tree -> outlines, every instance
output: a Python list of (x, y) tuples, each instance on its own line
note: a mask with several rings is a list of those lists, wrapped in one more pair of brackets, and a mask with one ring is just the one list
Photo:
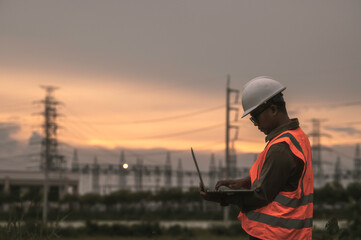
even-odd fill
[(359, 183), (352, 183), (348, 185), (346, 191), (347, 189), (347, 193), (349, 197), (350, 196), (354, 201), (357, 201), (361, 199), (361, 184)]

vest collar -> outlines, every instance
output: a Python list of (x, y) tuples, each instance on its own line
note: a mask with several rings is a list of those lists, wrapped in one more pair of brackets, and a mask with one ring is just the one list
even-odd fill
[(291, 121), (287, 123), (283, 124), (278, 127), (274, 129), (266, 136), (265, 141), (267, 142), (272, 140), (272, 139), (280, 134), (285, 131), (290, 130), (294, 130), (298, 128), (299, 128), (299, 122), (297, 118), (293, 118), (295, 119), (291, 119)]

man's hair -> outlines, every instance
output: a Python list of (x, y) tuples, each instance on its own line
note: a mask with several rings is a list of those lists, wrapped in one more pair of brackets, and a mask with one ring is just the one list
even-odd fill
[(287, 114), (286, 105), (286, 104), (283, 97), (283, 93), (279, 93), (269, 100), (269, 104), (271, 104), (276, 105), (278, 109), (282, 112)]

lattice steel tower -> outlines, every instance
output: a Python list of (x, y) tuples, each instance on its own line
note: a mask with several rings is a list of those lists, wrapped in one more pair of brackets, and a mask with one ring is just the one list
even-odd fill
[(139, 158), (137, 158), (135, 167), (134, 168), (135, 185), (135, 189), (136, 191), (140, 191), (143, 190), (143, 160)]
[(44, 111), (42, 114), (44, 117), (43, 132), (42, 149), (41, 158), (42, 160), (40, 166), (41, 169), (45, 169), (49, 171), (54, 170), (59, 170), (61, 167), (64, 160), (63, 156), (58, 153), (58, 144), (57, 135), (58, 125), (56, 121), (58, 116), (59, 116), (57, 112), (57, 107), (60, 103), (53, 97), (53, 92), (59, 88), (50, 86), (40, 86), (45, 89), (47, 94), (44, 100), (40, 101), (44, 106)]
[(184, 175), (183, 171), (182, 160), (180, 159), (178, 159), (177, 177), (177, 186), (178, 188), (183, 189), (183, 181)]
[(217, 177), (217, 170), (215, 160), (215, 156), (212, 152), (211, 157), (211, 159), (209, 169), (209, 185), (211, 188), (215, 186), (216, 185)]
[(172, 174), (171, 157), (170, 152), (167, 152), (166, 158), (166, 162), (164, 166), (164, 184), (165, 188), (170, 188), (172, 185)]
[(94, 160), (92, 167), (92, 189), (93, 193), (100, 194), (100, 165), (99, 165), (97, 157), (95, 155)]
[(127, 169), (126, 169), (128, 166), (123, 165), (126, 164), (125, 158), (124, 151), (121, 151), (120, 156), (119, 164), (118, 169), (119, 167), (119, 172), (118, 181), (119, 189), (125, 189), (127, 184), (127, 179), (126, 175), (127, 173)]
[(44, 112), (40, 114), (44, 116), (43, 133), (43, 137), (41, 147), (41, 158), (40, 167), (44, 172), (44, 180), (43, 203), (43, 223), (47, 225), (48, 203), (48, 185), (49, 171), (60, 170), (64, 160), (63, 156), (58, 154), (58, 148), (57, 134), (58, 126), (56, 121), (58, 116), (57, 107), (60, 103), (54, 98), (53, 93), (57, 88), (52, 86), (42, 86), (40, 87), (46, 90), (46, 96), (44, 100), (40, 101), (40, 103), (44, 104)]
[(72, 166), (71, 168), (72, 172), (79, 172), (79, 162), (77, 149), (74, 149), (72, 162)]
[(312, 153), (312, 162), (314, 175), (315, 183), (318, 186), (323, 186), (325, 177), (322, 165), (323, 165), (322, 159), (322, 155), (321, 153), (322, 149), (327, 149), (322, 147), (321, 142), (321, 135), (324, 136), (330, 136), (327, 134), (321, 134), (320, 122), (324, 120), (318, 119), (313, 119), (311, 120), (313, 128), (313, 129), (311, 134), (308, 135), (312, 136), (312, 145), (311, 149)]
[(334, 177), (334, 182), (340, 184), (341, 182), (342, 175), (341, 166), (341, 161), (340, 156), (337, 156), (337, 159), (335, 164)]
[(361, 180), (361, 160), (360, 149), (360, 145), (358, 144), (357, 143), (356, 148), (354, 162), (354, 175), (353, 173), (354, 181), (356, 182), (360, 182)]

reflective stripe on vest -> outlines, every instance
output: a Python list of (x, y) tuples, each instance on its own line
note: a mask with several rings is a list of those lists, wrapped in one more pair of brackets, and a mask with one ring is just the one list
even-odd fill
[(289, 133), (284, 133), (286, 134), (283, 134), (275, 140), (277, 140), (281, 138), (288, 137), (296, 148), (301, 152), (303, 156), (305, 161), (304, 160), (305, 165), (305, 169), (301, 179), (301, 185), (302, 183), (301, 187), (302, 193), (303, 195), (303, 179), (307, 169), (307, 164), (306, 157), (302, 149), (302, 148), (299, 143), (293, 135)]
[(273, 226), (281, 227), (291, 229), (299, 229), (312, 227), (313, 218), (301, 219), (288, 219), (275, 217), (270, 215), (258, 212), (251, 211), (245, 214), (250, 220), (251, 220), (264, 223)]
[(305, 196), (303, 196), (299, 199), (291, 198), (278, 194), (276, 197), (273, 201), (280, 203), (282, 205), (289, 207), (295, 208), (301, 206), (306, 205), (313, 202), (313, 193)]
[[(284, 206), (295, 208), (299, 206), (307, 205), (308, 204), (313, 202), (313, 198), (314, 194), (312, 193), (308, 195), (304, 195), (302, 191), (302, 195), (300, 199), (296, 198), (290, 198), (280, 194), (277, 195), (273, 201), (276, 202), (277, 202)], [(257, 178), (252, 185), (255, 186), (251, 189), (254, 189), (258, 182)]]

